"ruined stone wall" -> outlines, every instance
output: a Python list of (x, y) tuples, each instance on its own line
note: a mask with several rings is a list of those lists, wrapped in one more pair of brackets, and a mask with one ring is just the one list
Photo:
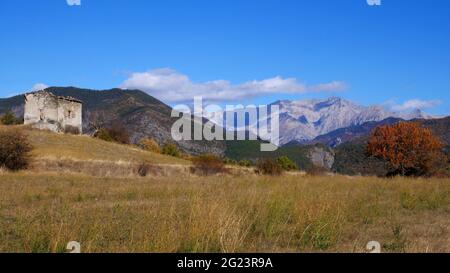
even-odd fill
[(69, 126), (77, 128), (81, 134), (82, 130), (82, 104), (80, 103), (63, 99), (59, 98), (58, 109), (58, 120), (63, 129), (67, 127), (65, 126)]
[(27, 94), (25, 97), (24, 124), (27, 125), (33, 125), (33, 127), (40, 129), (47, 129), (53, 131), (58, 132), (58, 101), (56, 97), (48, 93), (44, 92), (38, 92), (40, 93)]
[(38, 92), (25, 95), (24, 124), (27, 125), (32, 125), (34, 128), (50, 130), (56, 132), (64, 132), (67, 126), (71, 126), (77, 128), (80, 133), (82, 133), (82, 104), (76, 101), (55, 96), (53, 94), (46, 92)]

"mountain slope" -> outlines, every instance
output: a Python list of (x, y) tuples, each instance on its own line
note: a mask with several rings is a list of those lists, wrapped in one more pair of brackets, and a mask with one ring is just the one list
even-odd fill
[[(172, 142), (171, 131), (172, 124), (178, 119), (171, 117), (171, 107), (141, 91), (137, 90), (124, 90), (118, 89), (104, 90), (100, 91), (70, 87), (53, 87), (45, 89), (59, 96), (69, 96), (83, 101), (83, 130), (87, 133), (92, 133), (94, 129), (92, 125), (101, 123), (104, 127), (119, 122), (126, 128), (130, 135), (132, 143), (137, 143), (143, 138), (148, 137), (152, 137), (161, 144)], [(182, 150), (191, 154), (211, 153), (222, 155), (225, 149), (225, 144), (218, 141), (181, 141), (177, 143)], [(23, 109), (24, 103), (23, 96), (16, 96), (12, 98), (0, 100), (0, 114), (4, 112), (8, 109), (12, 109), (18, 117), (23, 116)]]
[[(396, 122), (396, 119), (388, 119), (384, 121), (376, 123), (367, 123), (361, 126), (341, 129), (324, 136), (318, 138), (315, 140), (326, 140), (321, 143), (330, 143), (330, 137), (339, 137), (347, 140), (334, 149), (336, 155), (333, 170), (339, 173), (351, 175), (361, 174), (368, 175), (374, 175), (385, 176), (388, 172), (382, 161), (374, 158), (366, 157), (366, 146), (369, 135), (372, 129), (378, 126), (384, 125)], [(441, 140), (444, 146), (444, 151), (447, 155), (449, 161), (450, 163), (450, 117), (445, 117), (447, 118), (424, 120), (414, 120), (414, 122), (418, 122), (422, 126), (431, 130), (433, 134)], [(351, 135), (353, 137), (344, 138), (343, 135), (349, 136), (348, 131), (354, 132), (357, 131), (357, 134)]]
[[(404, 119), (396, 118), (390, 118), (377, 122), (373, 121), (364, 123), (360, 125), (356, 125), (344, 128), (341, 128), (324, 135), (319, 136), (313, 140), (305, 143), (308, 144), (313, 144), (320, 143), (332, 147), (336, 147), (342, 144), (353, 141), (355, 139), (367, 137), (371, 133), (374, 128), (385, 125), (391, 125), (400, 122), (405, 121)], [(450, 117), (445, 118), (435, 119), (415, 119), (410, 121), (417, 122), (423, 126), (430, 129), (433, 133), (435, 135), (440, 138), (445, 145), (450, 145)]]
[(381, 121), (372, 121), (364, 123), (360, 125), (354, 125), (349, 127), (343, 128), (338, 129), (327, 134), (322, 135), (315, 138), (314, 140), (307, 142), (307, 144), (313, 144), (320, 143), (330, 147), (336, 147), (344, 143), (346, 143), (358, 138), (366, 136), (370, 134), (374, 128), (385, 125), (389, 125), (397, 123), (405, 120), (398, 118), (388, 118)]
[(331, 132), (338, 129), (353, 126), (360, 125), (370, 121), (381, 121), (391, 117), (407, 117), (408, 119), (425, 117), (421, 111), (414, 111), (410, 113), (398, 113), (390, 112), (380, 106), (370, 106), (368, 107), (357, 105), (349, 101), (335, 97), (322, 100), (280, 101), (273, 104), (280, 106), (280, 128), (281, 136), (280, 143), (283, 145), (294, 141), (300, 143), (307, 142), (317, 137)]

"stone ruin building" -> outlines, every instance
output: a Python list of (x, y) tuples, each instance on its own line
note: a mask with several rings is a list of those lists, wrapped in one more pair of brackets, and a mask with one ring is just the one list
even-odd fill
[(67, 132), (75, 134), (82, 134), (82, 103), (81, 101), (71, 97), (64, 97), (58, 96), (46, 91), (39, 91), (26, 94), (25, 97), (24, 120), (24, 125), (30, 125), (35, 128), (43, 130), (49, 130), (60, 133)]

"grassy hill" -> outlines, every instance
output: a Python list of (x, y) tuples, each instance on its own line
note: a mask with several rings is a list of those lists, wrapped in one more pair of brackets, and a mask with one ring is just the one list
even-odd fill
[(308, 156), (309, 151), (312, 146), (300, 146), (302, 145), (280, 147), (277, 151), (271, 152), (261, 152), (260, 147), (261, 141), (227, 141), (227, 148), (225, 153), (228, 158), (239, 161), (242, 160), (249, 160), (255, 162), (262, 158), (270, 158), (274, 159), (282, 156), (286, 156), (296, 163), (297, 166), (302, 170), (306, 170), (314, 166)]
[(81, 160), (114, 161), (137, 162), (147, 162), (157, 164), (187, 164), (188, 161), (181, 159), (145, 151), (137, 147), (130, 145), (123, 145), (104, 141), (86, 136), (63, 135), (44, 131), (32, 130), (26, 130), (30, 140), (34, 148), (33, 155), (37, 158), (64, 159)]
[[(115, 176), (120, 177), (137, 175), (139, 166), (145, 164), (154, 168), (148, 172), (157, 173), (180, 170), (189, 166), (190, 162), (186, 160), (145, 151), (133, 145), (123, 145), (105, 141), (86, 136), (65, 135), (44, 131), (34, 130), (24, 126), (14, 128), (20, 128), (27, 136), (33, 147), (32, 155), (31, 170), (38, 171), (46, 171), (69, 172), (83, 173), (95, 176)], [(10, 130), (15, 127), (10, 127), (0, 126), (0, 130)]]

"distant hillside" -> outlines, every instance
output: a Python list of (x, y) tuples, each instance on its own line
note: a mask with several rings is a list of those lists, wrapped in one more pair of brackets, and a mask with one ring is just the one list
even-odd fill
[[(334, 98), (323, 101), (313, 101), (315, 106), (310, 109), (307, 102), (281, 102), (284, 118), (299, 115), (299, 122), (313, 119), (317, 113), (322, 115), (322, 125), (315, 123), (316, 128), (328, 129), (345, 124), (354, 124), (349, 127), (341, 128), (316, 137), (313, 141), (295, 140), (271, 153), (260, 153), (260, 141), (184, 141), (177, 143), (182, 150), (191, 154), (211, 153), (237, 160), (247, 159), (254, 161), (266, 157), (275, 158), (281, 156), (287, 156), (297, 163), (301, 169), (307, 169), (323, 160), (330, 162), (329, 158), (334, 157), (334, 170), (342, 173), (353, 174), (382, 174), (384, 170), (381, 164), (365, 157), (365, 143), (369, 134), (375, 127), (403, 121), (399, 118), (389, 118), (378, 121), (362, 122), (368, 119), (379, 119), (386, 114), (377, 108), (361, 108), (341, 99)], [(110, 125), (119, 120), (130, 133), (133, 143), (137, 143), (141, 138), (148, 137), (154, 138), (161, 144), (172, 142), (171, 131), (172, 124), (176, 119), (170, 118), (171, 107), (139, 90), (127, 90), (115, 89), (99, 91), (69, 87), (65, 88), (54, 87), (46, 89), (56, 95), (73, 97), (83, 101), (83, 120), (84, 132), (93, 132), (93, 124), (99, 121), (106, 126)], [(421, 119), (413, 120), (430, 129), (445, 143), (447, 154), (450, 149), (450, 117), (439, 119)], [(23, 116), (23, 109), (24, 101), (23, 96), (16, 96), (8, 99), (0, 99), (0, 114), (11, 108), (18, 117)], [(337, 111), (346, 122), (332, 125), (327, 120), (333, 116), (333, 111)], [(310, 113), (307, 115), (300, 115), (302, 113)], [(281, 127), (282, 135), (285, 130)], [(350, 115), (355, 112), (359, 115)], [(334, 147), (330, 149), (323, 146)]]
[(383, 161), (375, 158), (366, 156), (366, 139), (357, 139), (350, 142), (345, 143), (335, 148), (335, 161), (332, 169), (336, 172), (341, 174), (352, 175), (371, 175), (383, 177), (387, 175), (388, 171)]
[(388, 111), (385, 107), (376, 105), (366, 107), (338, 97), (333, 97), (326, 99), (321, 99), (293, 101), (285, 100), (274, 103), (274, 105), (278, 105), (280, 109), (280, 143), (283, 145), (292, 142), (303, 143), (307, 143), (317, 137), (329, 133), (338, 129), (361, 125), (367, 122), (378, 122), (392, 117), (405, 119), (408, 120), (416, 118), (428, 118), (429, 116), (417, 109), (411, 112), (405, 113), (401, 113)]
[[(93, 123), (101, 123), (105, 126), (109, 126), (118, 121), (129, 131), (133, 143), (139, 142), (141, 138), (152, 137), (161, 144), (172, 142), (171, 131), (171, 126), (177, 120), (171, 117), (172, 108), (144, 92), (137, 90), (124, 90), (118, 89), (104, 90), (100, 91), (70, 87), (52, 87), (45, 90), (59, 96), (69, 96), (83, 101), (83, 128), (86, 133), (93, 132)], [(177, 143), (182, 150), (191, 154), (211, 153), (222, 155), (225, 149), (225, 143), (216, 141), (182, 141)], [(0, 114), (11, 108), (18, 117), (23, 116), (23, 111), (24, 101), (23, 96), (16, 96), (8, 99), (0, 99)]]
[(16, 117), (21, 118), (23, 118), (24, 113), (24, 107), (23, 109), (24, 101), (24, 96), (22, 95), (18, 95), (10, 98), (4, 99), (0, 99), (0, 115), (4, 113), (9, 110), (12, 110), (16, 116)]
[[(380, 105), (368, 106), (359, 105), (347, 100), (337, 97), (333, 97), (325, 99), (299, 100), (297, 101), (285, 100), (274, 102), (269, 106), (278, 106), (280, 113), (279, 125), (280, 127), (280, 139), (279, 143), (282, 145), (291, 144), (310, 144), (316, 138), (342, 128), (357, 127), (368, 122), (379, 122), (391, 118), (396, 118), (405, 120), (418, 119), (427, 119), (432, 117), (417, 109), (410, 112), (393, 112)], [(236, 117), (228, 115), (223, 115), (223, 120), (215, 121), (220, 124), (225, 124)], [(257, 134), (257, 126), (253, 126), (252, 133)], [(244, 110), (240, 110), (241, 114), (245, 115), (248, 109)], [(248, 117), (244, 123), (249, 124)], [(234, 126), (229, 126), (229, 129), (234, 129)], [(257, 108), (256, 112), (261, 109)]]
[(360, 125), (356, 125), (336, 130), (324, 135), (322, 135), (307, 143), (308, 144), (313, 144), (320, 143), (330, 147), (336, 147), (340, 145), (351, 141), (357, 138), (366, 136), (370, 134), (374, 128), (385, 125), (391, 125), (405, 120), (398, 118), (389, 118), (382, 121), (377, 122), (375, 121), (367, 122)]
[[(373, 128), (390, 123), (395, 123), (395, 118), (378, 123), (370, 123), (365, 126), (353, 128), (347, 128), (333, 132), (330, 135), (336, 138), (338, 136), (344, 139), (343, 136), (353, 136), (345, 139), (347, 140), (335, 148), (335, 162), (333, 168), (333, 170), (339, 173), (351, 175), (361, 174), (368, 175), (377, 175), (382, 176), (386, 175), (387, 171), (382, 161), (372, 158), (367, 157), (365, 153), (368, 137)], [(414, 120), (414, 121), (431, 130), (435, 136), (441, 140), (445, 146), (444, 151), (446, 153), (450, 164), (450, 117), (445, 117), (447, 118), (424, 120)], [(331, 139), (324, 136), (322, 139), (327, 143)], [(358, 132), (358, 134), (350, 134), (347, 132)]]
[(334, 152), (330, 149), (322, 145), (304, 145), (284, 146), (273, 152), (260, 152), (260, 141), (227, 141), (226, 156), (231, 159), (239, 161), (242, 160), (249, 160), (255, 163), (260, 159), (268, 158), (275, 159), (282, 156), (286, 156), (296, 163), (297, 167), (302, 170), (309, 170), (315, 167), (321, 167), (327, 169), (331, 169), (334, 158)]
[[(353, 141), (353, 140), (366, 137), (377, 127), (385, 125), (391, 125), (405, 120), (398, 118), (390, 118), (377, 122), (368, 122), (361, 124), (339, 129), (318, 137), (311, 141), (304, 143), (307, 144), (315, 144), (320, 143), (332, 147), (336, 147), (342, 144)], [(450, 117), (437, 119), (414, 119), (413, 122), (418, 122), (424, 126), (432, 130), (433, 133), (443, 141), (445, 145), (449, 145), (450, 141)], [(290, 144), (296, 144), (294, 142)]]
[(450, 116), (448, 117), (439, 119), (419, 120), (418, 120), (424, 127), (428, 128), (432, 131), (434, 135), (440, 138), (440, 139), (444, 144), (445, 145), (450, 147)]

